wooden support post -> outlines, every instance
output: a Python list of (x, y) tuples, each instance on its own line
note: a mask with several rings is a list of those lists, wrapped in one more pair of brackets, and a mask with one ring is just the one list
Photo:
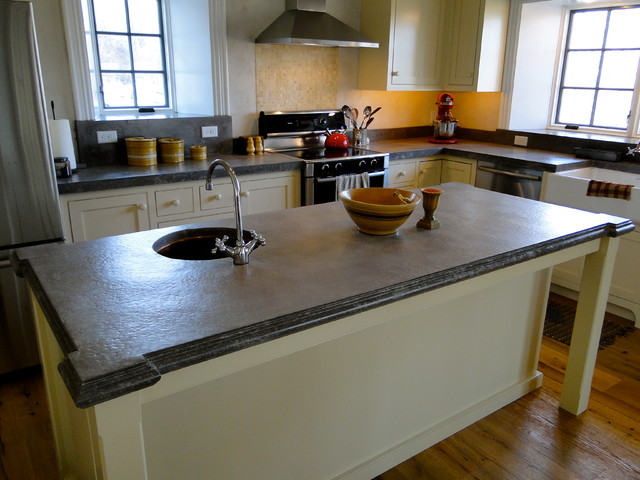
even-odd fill
[(604, 237), (601, 241), (599, 250), (586, 256), (571, 341), (566, 372), (562, 390), (560, 404), (561, 408), (577, 416), (587, 410), (592, 380), (607, 301), (619, 239), (611, 237)]

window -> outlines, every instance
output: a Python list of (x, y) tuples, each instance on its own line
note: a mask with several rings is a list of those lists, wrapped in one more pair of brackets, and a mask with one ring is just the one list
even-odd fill
[(162, 6), (160, 0), (92, 0), (93, 36), (96, 53), (95, 57), (97, 77), (101, 106), (104, 111), (116, 109), (135, 109), (170, 108), (165, 39), (162, 17)]
[[(165, 71), (170, 109), (156, 107), (156, 113), (139, 112), (137, 108), (122, 109), (114, 108), (105, 110), (102, 104), (101, 82), (95, 58), (97, 54), (91, 0), (60, 0), (62, 7), (75, 111), (77, 120), (112, 120), (221, 115), (230, 115), (226, 27), (226, 0), (161, 0), (162, 8), (161, 12), (164, 22), (158, 21), (160, 26), (166, 26), (164, 38), (168, 51), (165, 55)], [(102, 2), (112, 8), (124, 0)], [(131, 34), (139, 33), (132, 29)]]
[(638, 133), (632, 131), (631, 127), (638, 122), (634, 118), (637, 114), (635, 107), (638, 103), (637, 80), (640, 55), (640, 36), (636, 30), (640, 22), (640, 6), (621, 6), (570, 11), (567, 36), (563, 59), (562, 72), (559, 85), (555, 118), (555, 124), (603, 129), (616, 130), (631, 134)]

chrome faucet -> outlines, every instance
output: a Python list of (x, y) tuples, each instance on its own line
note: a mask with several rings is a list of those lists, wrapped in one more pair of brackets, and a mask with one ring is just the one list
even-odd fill
[(226, 235), (215, 240), (215, 247), (212, 251), (214, 252), (219, 251), (233, 258), (234, 265), (243, 265), (249, 263), (249, 255), (258, 244), (263, 245), (267, 244), (264, 237), (251, 230), (250, 233), (252, 239), (246, 244), (243, 238), (243, 227), (241, 210), (240, 191), (240, 183), (234, 171), (226, 161), (219, 159), (215, 159), (209, 167), (205, 183), (205, 190), (213, 190), (213, 172), (218, 165), (222, 166), (230, 177), (232, 182), (234, 197), (236, 228), (236, 244), (234, 248), (224, 244), (230, 238)]

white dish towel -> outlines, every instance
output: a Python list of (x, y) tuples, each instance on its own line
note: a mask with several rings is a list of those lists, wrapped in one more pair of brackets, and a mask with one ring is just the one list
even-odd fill
[(349, 174), (341, 175), (336, 177), (336, 199), (340, 192), (354, 188), (366, 188), (370, 187), (369, 174), (366, 172), (358, 174)]

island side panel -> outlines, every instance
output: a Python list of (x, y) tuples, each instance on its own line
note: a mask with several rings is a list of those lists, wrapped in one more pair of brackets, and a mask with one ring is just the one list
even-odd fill
[(383, 317), (366, 328), (166, 396), (153, 399), (142, 405), (142, 426), (149, 479), (254, 478), (298, 479), (303, 478), (370, 478), (496, 410), (540, 385), (540, 375), (536, 369), (550, 275), (547, 269), (442, 304), (432, 301), (437, 292), (424, 293), (422, 307), (407, 313), (398, 304), (417, 301), (413, 298), (354, 316)]
[(45, 385), (57, 457), (59, 477), (65, 480), (69, 478), (88, 479), (103, 479), (100, 449), (95, 420), (94, 409), (77, 409), (56, 367), (63, 361), (64, 356), (35, 297), (32, 294), (32, 303)]

